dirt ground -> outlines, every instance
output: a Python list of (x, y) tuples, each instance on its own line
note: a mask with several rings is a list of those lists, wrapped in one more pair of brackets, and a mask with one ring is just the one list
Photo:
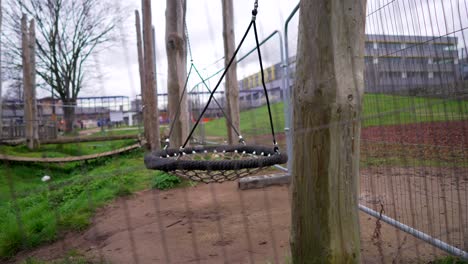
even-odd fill
[[(263, 189), (240, 191), (234, 181), (221, 184), (199, 185), (195, 187), (165, 191), (147, 190), (126, 198), (121, 198), (99, 210), (94, 219), (91, 228), (81, 233), (69, 233), (62, 240), (30, 252), (19, 254), (17, 260), (32, 256), (46, 260), (56, 259), (72, 249), (76, 250), (95, 260), (103, 259), (112, 263), (286, 263), (290, 260), (289, 249), (289, 238), (290, 216), (288, 186), (275, 186)], [(362, 251), (363, 263), (382, 263), (382, 255), (385, 262), (417, 263), (426, 263), (434, 258), (434, 254), (439, 255), (443, 253), (408, 235), (398, 231), (382, 222), (379, 239), (373, 239), (376, 225), (376, 219), (360, 212)], [(398, 246), (396, 234), (402, 241)], [(418, 245), (418, 256), (414, 249)]]
[[(50, 260), (63, 256), (73, 248), (95, 260), (101, 259), (114, 263), (286, 263), (290, 260), (289, 245), (290, 212), (288, 186), (276, 186), (263, 189), (240, 191), (234, 181), (221, 184), (199, 185), (195, 187), (165, 191), (150, 190), (141, 192), (126, 198), (121, 198), (97, 212), (89, 229), (80, 233), (68, 233), (58, 242), (27, 252), (20, 253), (14, 261), (19, 261), (29, 256)], [(377, 211), (384, 209), (382, 213), (468, 251), (468, 177), (465, 152), (468, 147), (467, 121), (456, 121), (366, 128), (362, 130), (361, 160), (365, 165), (361, 170), (360, 203)], [(384, 223), (376, 224), (376, 219), (360, 212), (361, 232), (361, 250), (363, 263), (427, 263), (444, 253), (425, 243)], [(253, 138), (255, 144), (272, 142), (269, 136)], [(430, 167), (424, 167), (420, 160), (428, 160)], [(284, 144), (284, 134), (279, 134), (279, 141)]]
[(468, 120), (464, 120), (460, 121), (436, 122), (414, 123), (401, 125), (378, 126), (362, 128), (361, 139), (373, 141), (388, 142), (408, 144), (415, 144), (430, 145), (442, 147), (451, 147), (468, 148)]

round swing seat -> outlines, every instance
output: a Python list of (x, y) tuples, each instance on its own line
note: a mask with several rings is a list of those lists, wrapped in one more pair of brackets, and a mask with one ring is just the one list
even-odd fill
[(286, 163), (288, 158), (286, 154), (277, 152), (271, 147), (259, 146), (237, 145), (235, 146), (227, 145), (225, 146), (204, 146), (190, 147), (183, 149), (165, 149), (149, 153), (144, 157), (145, 165), (148, 169), (159, 170), (171, 173), (179, 177), (206, 183), (230, 181), (257, 173), (262, 170), (274, 165)]

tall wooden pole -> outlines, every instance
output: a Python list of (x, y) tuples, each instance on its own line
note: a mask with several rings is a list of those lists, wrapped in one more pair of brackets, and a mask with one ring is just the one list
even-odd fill
[[(2, 83), (2, 69), (1, 71), (2, 52), (1, 45), (2, 47), (1, 33), (0, 36), (0, 140), (3, 136), (3, 108)], [(3, 16), (2, 7), (2, 0), (0, 0), (0, 33), (2, 30), (2, 20)]]
[[(141, 31), (140, 20), (140, 16), (138, 10), (135, 10), (135, 19), (137, 42), (138, 66), (139, 64), (140, 87), (140, 93), (143, 106), (146, 106), (145, 99), (145, 70), (143, 54), (142, 36)], [(144, 107), (142, 108), (143, 118), (143, 124), (148, 124), (150, 123), (148, 114), (145, 113), (148, 108)], [(149, 125), (144, 127), (144, 135), (146, 139), (150, 138), (150, 129)]]
[(31, 83), (30, 87), (31, 91), (30, 103), (32, 112), (31, 115), (34, 121), (32, 123), (32, 135), (34, 148), (38, 147), (39, 143), (39, 124), (38, 111), (36, 97), (36, 57), (35, 59), (36, 51), (36, 43), (35, 24), (35, 20), (31, 18), (29, 29), (29, 44), (30, 66), (30, 79)]
[(360, 243), (357, 193), (359, 174), (360, 121), (364, 84), (363, 78), (364, 58), (364, 35), (366, 0), (301, 0), (300, 5), (299, 34), (295, 85), (293, 91), (293, 118), (294, 132), (293, 141), (294, 159), (292, 163), (292, 209), (291, 248), (293, 263), (360, 263)]
[[(226, 74), (225, 90), (227, 114), (233, 125), (240, 132), (239, 124), (240, 122), (239, 109), (239, 90), (237, 76), (237, 62), (234, 60)], [(222, 0), (223, 26), (224, 54), (225, 68), (227, 66), (235, 50), (234, 18), (233, 1), (231, 0)], [(239, 140), (233, 129), (226, 118), (226, 122), (228, 134), (228, 144), (236, 144)]]
[[(34, 37), (34, 33), (30, 35), (28, 28), (26, 15), (23, 15), (21, 20), (22, 42), (23, 85), (24, 97), (24, 110), (25, 132), (27, 143), (28, 149), (33, 149), (37, 147), (37, 137), (35, 131), (37, 120), (35, 104), (35, 77), (32, 71), (36, 69), (33, 65), (34, 61), (31, 61), (32, 56), (34, 56), (33, 50), (31, 44), (31, 37)], [(34, 23), (32, 21), (30, 26), (34, 27)]]
[(144, 46), (143, 48), (144, 52), (143, 56), (144, 62), (144, 69), (145, 81), (144, 92), (141, 97), (144, 97), (144, 114), (145, 118), (148, 123), (144, 123), (145, 129), (145, 134), (150, 150), (156, 150), (160, 148), (159, 117), (157, 99), (157, 92), (154, 63), (154, 51), (153, 46), (152, 25), (151, 0), (142, 0), (143, 28), (143, 42)]
[[(187, 73), (187, 53), (186, 40), (184, 32), (186, 4), (186, 0), (166, 0), (166, 49), (168, 64), (168, 77), (167, 81), (168, 99), (168, 110), (171, 122), (174, 122), (173, 130), (170, 136), (170, 144), (174, 147), (180, 147), (185, 140), (188, 134), (188, 121), (189, 123), (188, 111), (187, 94), (183, 95), (184, 85)], [(180, 116), (175, 116), (178, 111)]]

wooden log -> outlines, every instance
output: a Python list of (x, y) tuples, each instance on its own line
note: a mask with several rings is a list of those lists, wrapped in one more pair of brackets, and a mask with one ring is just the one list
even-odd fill
[(141, 96), (145, 97), (144, 113), (147, 117), (147, 123), (144, 124), (145, 128), (145, 134), (150, 150), (154, 151), (160, 148), (159, 118), (159, 114), (157, 100), (157, 90), (154, 63), (154, 53), (153, 44), (152, 27), (151, 0), (142, 0), (143, 30), (143, 48), (144, 52), (143, 56), (144, 62), (145, 83), (144, 92)]
[(360, 263), (360, 239), (358, 209), (358, 187), (360, 132), (360, 119), (364, 86), (363, 76), (364, 62), (364, 33), (366, 0), (301, 0), (300, 7), (299, 30), (296, 75), (293, 90), (293, 132), (292, 193), (291, 251), (293, 263)]
[(289, 184), (291, 179), (290, 175), (286, 173), (281, 173), (277, 174), (271, 174), (267, 175), (255, 176), (246, 177), (239, 179), (238, 185), (239, 189), (243, 190), (252, 189), (264, 188), (269, 186), (278, 185), (282, 185)]
[(105, 157), (111, 156), (126, 152), (141, 147), (141, 144), (135, 144), (130, 146), (124, 147), (116, 150), (100, 153), (81, 156), (68, 157), (52, 158), (23, 157), (10, 155), (6, 155), (0, 154), (0, 160), (9, 161), (19, 162), (36, 163), (62, 163), (82, 161), (87, 160)]
[[(237, 63), (235, 59), (226, 74), (225, 90), (225, 94), (227, 114), (233, 125), (240, 132), (239, 94), (239, 90), (237, 78)], [(223, 33), (224, 47), (224, 57), (225, 66), (226, 68), (235, 50), (234, 20), (233, 0), (222, 0)], [(228, 144), (237, 144), (239, 139), (227, 118), (226, 119), (226, 123), (228, 134)]]
[(106, 136), (102, 136), (82, 137), (67, 137), (52, 139), (47, 139), (42, 141), (41, 144), (57, 144), (76, 143), (91, 142), (106, 141), (125, 140), (129, 139), (133, 139), (137, 140), (139, 139), (138, 135), (110, 135)]
[[(170, 144), (174, 147), (180, 147), (188, 136), (188, 124), (189, 120), (188, 113), (188, 105), (187, 94), (183, 95), (184, 85), (187, 73), (186, 67), (187, 63), (186, 59), (187, 55), (186, 38), (184, 33), (184, 29), (186, 5), (186, 1), (180, 0), (166, 0), (166, 49), (168, 65), (167, 87), (168, 95), (168, 111), (171, 123), (174, 123), (172, 133), (170, 136)], [(177, 112), (179, 112), (179, 116), (175, 117)]]

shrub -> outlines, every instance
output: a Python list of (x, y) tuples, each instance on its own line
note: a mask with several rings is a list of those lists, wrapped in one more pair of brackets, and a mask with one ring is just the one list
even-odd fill
[(173, 175), (165, 173), (161, 173), (155, 176), (152, 186), (152, 188), (154, 188), (162, 190), (170, 189), (175, 187), (182, 182), (181, 181), (178, 177), (177, 177)]

